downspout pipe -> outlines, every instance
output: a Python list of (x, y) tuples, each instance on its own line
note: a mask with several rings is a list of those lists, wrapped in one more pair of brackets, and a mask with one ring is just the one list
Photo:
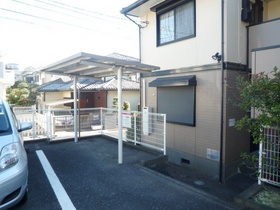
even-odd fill
[[(128, 16), (126, 12), (125, 14), (124, 14), (126, 18), (127, 18), (131, 21), (138, 26), (138, 30), (139, 30), (138, 34), (139, 44), (139, 61), (141, 64), (141, 56), (142, 58), (141, 54), (142, 48), (141, 49), (142, 44), (141, 39), (141, 30), (143, 27)], [(145, 85), (145, 78), (143, 81), (143, 84), (140, 82), (140, 94), (142, 91), (143, 95), (143, 105), (142, 102), (142, 98), (140, 95), (140, 109), (141, 109), (141, 104), (143, 108), (144, 107), (146, 106), (145, 101), (146, 94)], [(140, 81), (141, 81), (142, 76), (142, 72), (140, 75)], [(142, 110), (140, 110), (138, 110), (140, 111)]]
[(224, 132), (224, 0), (221, 0), (221, 107), (220, 132), (220, 150), (219, 169), (219, 182), (223, 182), (223, 148), (224, 144), (223, 140)]
[(139, 62), (141, 62), (141, 30), (143, 27), (135, 21), (132, 19), (126, 14), (123, 15), (136, 25), (138, 26), (139, 30), (138, 34), (139, 44)]

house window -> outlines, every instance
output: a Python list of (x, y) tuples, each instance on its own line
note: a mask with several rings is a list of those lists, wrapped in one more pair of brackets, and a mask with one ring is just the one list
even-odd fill
[(257, 24), (263, 22), (263, 2), (259, 0), (256, 0), (254, 4), (252, 6), (252, 23), (250, 24)]
[(157, 113), (166, 113), (166, 121), (170, 123), (181, 124), (192, 126), (195, 126), (195, 106), (196, 80), (196, 76), (187, 76), (184, 77), (159, 78), (149, 83), (149, 87), (157, 87)]
[(180, 1), (179, 0), (180, 4), (170, 5), (157, 10), (158, 41), (158, 45), (160, 45), (172, 42), (177, 41), (195, 36), (195, 17), (194, 0), (188, 1), (184, 1)]

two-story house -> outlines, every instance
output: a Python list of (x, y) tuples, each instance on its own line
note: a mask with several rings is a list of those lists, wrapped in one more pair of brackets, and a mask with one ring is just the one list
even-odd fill
[[(154, 112), (167, 113), (167, 154), (170, 161), (203, 173), (223, 181), (237, 172), (238, 165), (242, 162), (239, 155), (243, 152), (251, 152), (253, 148), (249, 133), (245, 131), (238, 131), (235, 127), (235, 121), (248, 114), (240, 110), (235, 106), (236, 96), (236, 90), (235, 85), (236, 77), (241, 76), (247, 77), (252, 67), (254, 72), (273, 69), (262, 69), (262, 67), (271, 68), (276, 65), (280, 66), (279, 60), (280, 28), (280, 0), (213, 0), (209, 1), (201, 0), (139, 0), (122, 9), (121, 13), (138, 25), (140, 38), (139, 37), (140, 56), (141, 62), (159, 66), (160, 70), (147, 74), (142, 74), (141, 81), (141, 107), (151, 107)], [(139, 23), (134, 17), (141, 18)]]
[(18, 64), (12, 63), (8, 63), (6, 64), (0, 60), (0, 97), (5, 98), (6, 96), (6, 89), (14, 84), (16, 77), (16, 76), (19, 71), (19, 69)]

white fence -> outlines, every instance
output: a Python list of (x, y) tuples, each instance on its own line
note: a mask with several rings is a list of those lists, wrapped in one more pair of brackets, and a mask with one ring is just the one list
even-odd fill
[[(18, 107), (14, 107), (14, 111), (17, 117), (20, 122), (32, 122), (33, 126), (32, 130), (24, 131), (23, 134), (25, 141), (46, 138), (53, 142), (58, 140), (74, 138), (74, 119), (73, 115), (74, 111), (69, 109), (49, 110), (41, 110), (39, 111), (32, 109)], [(129, 112), (123, 111), (122, 115), (123, 123), (123, 127), (122, 131), (123, 141), (131, 142), (135, 144), (145, 146), (160, 151), (166, 154), (166, 115), (148, 112), (143, 113), (134, 111)], [(80, 109), (77, 116), (78, 137), (92, 136), (97, 135), (104, 135), (116, 138), (118, 137), (118, 113), (117, 109), (99, 108), (91, 108), (87, 109)], [(60, 112), (63, 115), (56, 115)]]
[(279, 133), (280, 135), (279, 129), (275, 128), (265, 127), (263, 130), (265, 139), (264, 141), (260, 143), (259, 160), (259, 183), (264, 182), (278, 186), (280, 186), (280, 146)]
[(46, 132), (46, 126), (47, 124), (45, 115), (40, 114), (36, 112), (37, 111), (33, 109), (29, 109), (25, 107), (24, 106), (21, 110), (21, 107), (15, 107), (13, 108), (15, 115), (16, 113), (17, 119), (21, 122), (32, 122), (33, 126), (31, 130), (24, 131), (23, 134), (24, 139), (30, 139), (45, 138), (47, 133)]
[(160, 114), (140, 112), (123, 112), (123, 126), (126, 126), (125, 140), (132, 142), (136, 145), (136, 144), (140, 144), (155, 149), (163, 151), (166, 155), (166, 114)]

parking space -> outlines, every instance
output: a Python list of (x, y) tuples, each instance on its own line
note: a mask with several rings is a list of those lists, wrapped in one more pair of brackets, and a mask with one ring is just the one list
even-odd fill
[[(123, 164), (118, 164), (117, 141), (107, 139), (99, 137), (89, 139), (82, 140), (77, 143), (71, 142), (65, 142), (50, 144), (43, 142), (27, 143), (26, 147), (28, 151), (29, 165), (29, 199), (24, 205), (20, 205), (13, 209), (23, 210), (28, 209), (52, 210), (57, 209), (93, 209), (233, 209), (228, 205), (208, 195), (202, 193), (192, 188), (167, 178), (141, 166), (140, 162), (154, 158), (159, 155), (131, 147), (124, 146), (123, 151)], [(46, 167), (46, 160), (51, 168)], [(55, 175), (51, 174), (52, 169)], [(47, 159), (42, 160), (43, 156)]]

